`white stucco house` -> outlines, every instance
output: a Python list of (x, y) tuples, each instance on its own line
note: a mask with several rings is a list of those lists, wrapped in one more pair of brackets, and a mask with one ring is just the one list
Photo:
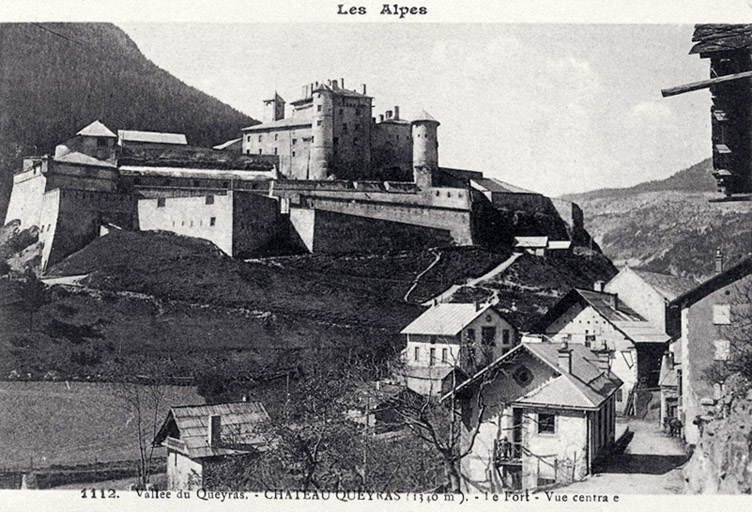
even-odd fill
[(595, 290), (573, 289), (548, 311), (535, 327), (535, 331), (542, 334), (553, 342), (582, 345), (588, 348), (600, 349), (605, 346), (610, 354), (612, 371), (623, 383), (623, 387), (616, 394), (617, 411), (621, 414), (625, 413), (630, 405), (630, 395), (639, 384), (645, 386), (651, 382), (657, 387), (662, 354), (667, 350), (670, 337), (663, 328), (646, 319), (622, 301), (618, 295)]
[[(615, 436), (615, 395), (622, 383), (609, 368), (610, 359), (607, 351), (595, 352), (581, 344), (534, 342), (524, 341), (458, 387), (454, 393), (455, 404), (460, 403), (463, 428), (461, 450), (470, 452), (460, 460), (463, 492), (474, 493), (529, 489), (579, 480), (592, 471), (593, 462), (606, 453)], [(441, 398), (446, 403), (453, 395), (449, 393)]]
[(402, 352), (402, 364), (398, 378), (412, 390), (424, 395), (440, 395), (462, 379), (460, 375), (471, 375), (517, 345), (519, 339), (518, 330), (490, 304), (456, 303), (442, 303), (428, 309), (400, 332), (406, 337), (406, 347)]
[(228, 457), (253, 457), (265, 448), (265, 442), (258, 430), (259, 424), (270, 419), (261, 402), (246, 401), (242, 402), (211, 405), (199, 405), (172, 407), (153, 441), (154, 445), (167, 447), (167, 477), (169, 490), (204, 488), (207, 477), (217, 463)]

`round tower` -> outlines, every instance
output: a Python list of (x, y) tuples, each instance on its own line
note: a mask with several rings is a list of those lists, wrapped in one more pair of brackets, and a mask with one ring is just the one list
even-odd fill
[(440, 124), (438, 121), (425, 111), (421, 111), (416, 118), (412, 121), (413, 163), (413, 173), (414, 181), (420, 189), (425, 189), (430, 188), (433, 184), (433, 177), (438, 171), (438, 151), (437, 128)]
[(326, 179), (330, 173), (333, 159), (333, 142), (334, 120), (333, 94), (331, 89), (322, 83), (317, 85), (313, 91), (312, 137), (310, 153), (309, 179), (316, 180)]

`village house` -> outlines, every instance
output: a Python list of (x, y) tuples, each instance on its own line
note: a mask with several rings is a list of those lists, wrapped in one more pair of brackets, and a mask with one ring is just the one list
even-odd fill
[(657, 387), (661, 359), (670, 338), (664, 328), (658, 327), (621, 301), (617, 295), (602, 291), (603, 282), (595, 282), (595, 290), (573, 289), (548, 311), (535, 327), (535, 331), (549, 337), (552, 341), (583, 345), (588, 348), (601, 349), (604, 345), (611, 354), (611, 365), (613, 373), (623, 382), (623, 388), (616, 393), (617, 413), (624, 414), (628, 412), (633, 399), (632, 393), (638, 385), (646, 386), (653, 381)]
[[(724, 365), (738, 350), (748, 350), (751, 334), (749, 320), (752, 316), (752, 258), (748, 257), (730, 268), (714, 276), (670, 302), (669, 323), (673, 330), (672, 334), (677, 340), (672, 346), (672, 353), (664, 358), (665, 390), (664, 399), (668, 408), (667, 415), (676, 412), (683, 425), (683, 438), (691, 447), (697, 443), (703, 425), (723, 394)], [(672, 402), (676, 404), (676, 409), (672, 410)], [(679, 396), (672, 396), (672, 391)]]
[(169, 490), (203, 488), (206, 480), (217, 465), (228, 457), (254, 457), (265, 448), (265, 442), (258, 430), (260, 424), (270, 419), (261, 402), (246, 401), (234, 403), (172, 407), (153, 441), (154, 445), (167, 447), (167, 477)]
[[(463, 433), (460, 450), (469, 452), (462, 460), (463, 491), (472, 493), (527, 489), (579, 480), (591, 473), (594, 461), (605, 455), (615, 439), (616, 394), (622, 383), (609, 368), (610, 360), (608, 351), (593, 351), (581, 344), (534, 342), (525, 341), (476, 374), (457, 388), (454, 396), (462, 411)], [(446, 403), (453, 395), (449, 393), (441, 398)]]
[(490, 304), (478, 304), (442, 303), (428, 309), (400, 332), (406, 336), (407, 347), (402, 351), (402, 365), (400, 376), (409, 388), (423, 395), (438, 395), (444, 393), (461, 380), (461, 375), (471, 375), (498, 358), (518, 344), (519, 336), (517, 329), (511, 324)]

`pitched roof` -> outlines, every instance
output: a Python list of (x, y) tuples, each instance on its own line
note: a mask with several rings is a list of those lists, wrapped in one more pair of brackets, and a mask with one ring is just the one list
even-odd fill
[(638, 270), (630, 269), (647, 284), (653, 288), (667, 300), (670, 301), (692, 289), (699, 284), (693, 279), (677, 277), (670, 275)]
[(695, 44), (690, 51), (690, 54), (699, 54), (740, 50), (752, 48), (752, 25), (748, 24), (696, 24), (692, 40)]
[(480, 178), (472, 178), (471, 183), (476, 188), (481, 188), (491, 192), (504, 193), (514, 193), (531, 194), (542, 195), (536, 192), (516, 186), (495, 178), (487, 178), (484, 177)]
[(514, 247), (533, 248), (546, 248), (548, 245), (548, 236), (519, 236), (515, 238)]
[(558, 352), (561, 345), (544, 342), (524, 342), (508, 352), (459, 386), (455, 392), (472, 385), (481, 379), (488, 373), (510, 361), (517, 360), (515, 355), (520, 351), (527, 351), (554, 370), (554, 376), (523, 396), (516, 399), (513, 403), (543, 407), (586, 409), (596, 409), (622, 385), (622, 381), (610, 371), (604, 372), (599, 368), (597, 355), (583, 345), (575, 344), (569, 345), (571, 360), (571, 372), (562, 371), (558, 364)]
[(218, 150), (224, 150), (232, 146), (237, 143), (241, 142), (243, 138), (236, 138), (227, 141), (221, 144), (213, 146), (213, 149)]
[[(242, 454), (263, 447), (264, 442), (256, 426), (270, 418), (261, 402), (246, 402), (228, 403), (212, 405), (199, 405), (172, 407), (152, 444), (165, 444), (194, 459), (207, 457)], [(208, 437), (210, 416), (220, 415), (220, 444), (211, 446)]]
[(752, 257), (747, 257), (735, 265), (724, 271), (712, 277), (683, 294), (675, 298), (670, 304), (671, 307), (688, 307), (710, 294), (743, 278), (752, 274)]
[(54, 160), (56, 162), (78, 165), (103, 167), (116, 168), (116, 165), (90, 156), (79, 152), (69, 152), (58, 155), (55, 155)]
[(401, 334), (413, 334), (434, 335), (455, 336), (465, 327), (474, 320), (492, 307), (490, 304), (481, 305), (479, 309), (475, 304), (443, 303), (432, 307), (422, 314), (401, 331)]
[(117, 136), (102, 123), (98, 120), (93, 122), (89, 125), (79, 131), (77, 135), (96, 137), (116, 138)]
[(185, 134), (179, 133), (169, 133), (129, 130), (118, 130), (118, 137), (120, 141), (150, 143), (168, 144), (187, 145), (187, 140)]
[(551, 308), (537, 324), (536, 329), (543, 330), (559, 317), (574, 304), (578, 303), (592, 307), (597, 313), (612, 325), (636, 343), (661, 342), (667, 342), (670, 338), (662, 328), (655, 326), (618, 299), (617, 295), (603, 292), (599, 292), (591, 290), (573, 289), (563, 297), (555, 306)]
[(313, 122), (311, 118), (299, 117), (293, 117), (285, 118), (274, 121), (271, 121), (242, 128), (241, 132), (256, 131), (261, 131), (273, 129), (281, 129), (297, 127), (311, 127)]

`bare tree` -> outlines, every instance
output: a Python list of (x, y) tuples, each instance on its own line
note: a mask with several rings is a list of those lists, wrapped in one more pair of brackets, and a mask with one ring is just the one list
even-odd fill
[(119, 384), (117, 390), (125, 403), (128, 413), (133, 415), (139, 452), (138, 481), (140, 486), (144, 488), (150, 483), (153, 456), (155, 448), (152, 442), (158, 432), (160, 415), (164, 397), (162, 388), (155, 384), (148, 384), (144, 385), (124, 382)]

